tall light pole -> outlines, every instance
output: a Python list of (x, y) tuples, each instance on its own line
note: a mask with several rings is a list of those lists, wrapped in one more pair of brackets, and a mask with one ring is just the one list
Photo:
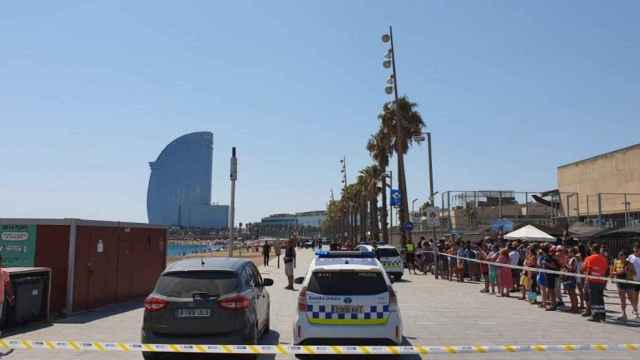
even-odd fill
[(230, 169), (231, 191), (230, 199), (229, 218), (229, 225), (228, 256), (231, 257), (233, 256), (234, 227), (235, 225), (235, 188), (237, 177), (237, 166), (236, 149), (234, 146), (232, 149), (232, 155), (230, 161)]
[(408, 232), (405, 227), (408, 222), (408, 204), (406, 184), (406, 177), (404, 171), (404, 156), (402, 146), (404, 142), (404, 136), (402, 124), (402, 119), (400, 115), (397, 80), (396, 61), (393, 37), (392, 27), (389, 25), (389, 33), (382, 36), (382, 41), (385, 43), (390, 42), (390, 48), (385, 56), (384, 67), (392, 69), (392, 74), (387, 82), (389, 85), (385, 87), (385, 92), (388, 94), (394, 93), (394, 112), (396, 119), (396, 153), (398, 165), (398, 184), (401, 195), (399, 213), (400, 223), (399, 227), (402, 235), (402, 245), (404, 246), (409, 240)]
[[(435, 208), (434, 198), (435, 194), (433, 182), (432, 154), (431, 137), (431, 132), (423, 132), (419, 138), (418, 136), (418, 140), (423, 141), (426, 135), (427, 144), (428, 158), (429, 194), (429, 201), (431, 207)], [(436, 230), (435, 226), (432, 226), (433, 232), (432, 237), (433, 235), (433, 241), (437, 240), (436, 239)]]
[(344, 158), (340, 160), (341, 166), (341, 171), (342, 177), (341, 181), (343, 185), (342, 199), (343, 201), (343, 223), (344, 227), (341, 233), (344, 244), (345, 239), (350, 233), (350, 223), (349, 218), (350, 214), (347, 208), (348, 204), (345, 200), (347, 185), (347, 174), (346, 161), (346, 157), (342, 157)]

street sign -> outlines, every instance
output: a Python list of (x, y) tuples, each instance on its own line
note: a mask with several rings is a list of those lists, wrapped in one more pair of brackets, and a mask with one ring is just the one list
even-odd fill
[(440, 221), (438, 213), (438, 209), (434, 207), (430, 207), (426, 209), (426, 214), (427, 224), (430, 226), (438, 226), (440, 225)]
[(413, 230), (414, 226), (412, 222), (406, 222), (403, 227), (403, 229), (407, 232), (411, 232)]
[(400, 206), (401, 204), (401, 195), (400, 190), (396, 189), (391, 189), (390, 196), (391, 201), (391, 206)]

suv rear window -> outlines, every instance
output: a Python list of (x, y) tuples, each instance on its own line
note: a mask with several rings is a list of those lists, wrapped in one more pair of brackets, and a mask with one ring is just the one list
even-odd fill
[(377, 258), (388, 257), (396, 257), (400, 256), (399, 252), (396, 249), (388, 248), (379, 249), (381, 248), (375, 250)]
[(212, 296), (223, 295), (235, 291), (239, 282), (234, 272), (226, 271), (188, 271), (186, 272), (173, 272), (162, 275), (159, 279), (156, 286), (155, 292), (161, 295), (169, 297), (186, 298), (190, 298), (196, 293), (205, 293)]
[(336, 271), (317, 271), (312, 274), (309, 283), (308, 290), (317, 294), (332, 295), (368, 295), (379, 294), (388, 291), (386, 283), (382, 274), (378, 272)]

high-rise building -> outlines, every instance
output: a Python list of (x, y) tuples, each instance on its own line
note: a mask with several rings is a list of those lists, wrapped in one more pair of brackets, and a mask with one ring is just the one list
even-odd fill
[(165, 147), (155, 161), (149, 163), (151, 170), (147, 198), (148, 221), (153, 224), (159, 224), (218, 229), (226, 228), (228, 224), (228, 205), (212, 205), (213, 134), (209, 132), (194, 132), (177, 138)]

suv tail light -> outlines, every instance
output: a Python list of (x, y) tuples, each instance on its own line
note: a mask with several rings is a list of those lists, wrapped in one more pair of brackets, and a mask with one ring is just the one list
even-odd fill
[(156, 312), (162, 310), (167, 307), (168, 303), (166, 300), (161, 299), (154, 297), (150, 296), (145, 299), (144, 304), (145, 312)]
[(398, 304), (397, 297), (395, 292), (391, 286), (388, 286), (389, 300), (389, 308), (390, 312), (398, 312)]
[(233, 310), (245, 310), (249, 308), (250, 304), (250, 300), (246, 296), (242, 295), (235, 295), (218, 300), (218, 305), (226, 309)]
[(307, 311), (306, 292), (307, 292), (306, 288), (303, 287), (300, 291), (299, 293), (298, 300), (298, 312), (305, 312)]

